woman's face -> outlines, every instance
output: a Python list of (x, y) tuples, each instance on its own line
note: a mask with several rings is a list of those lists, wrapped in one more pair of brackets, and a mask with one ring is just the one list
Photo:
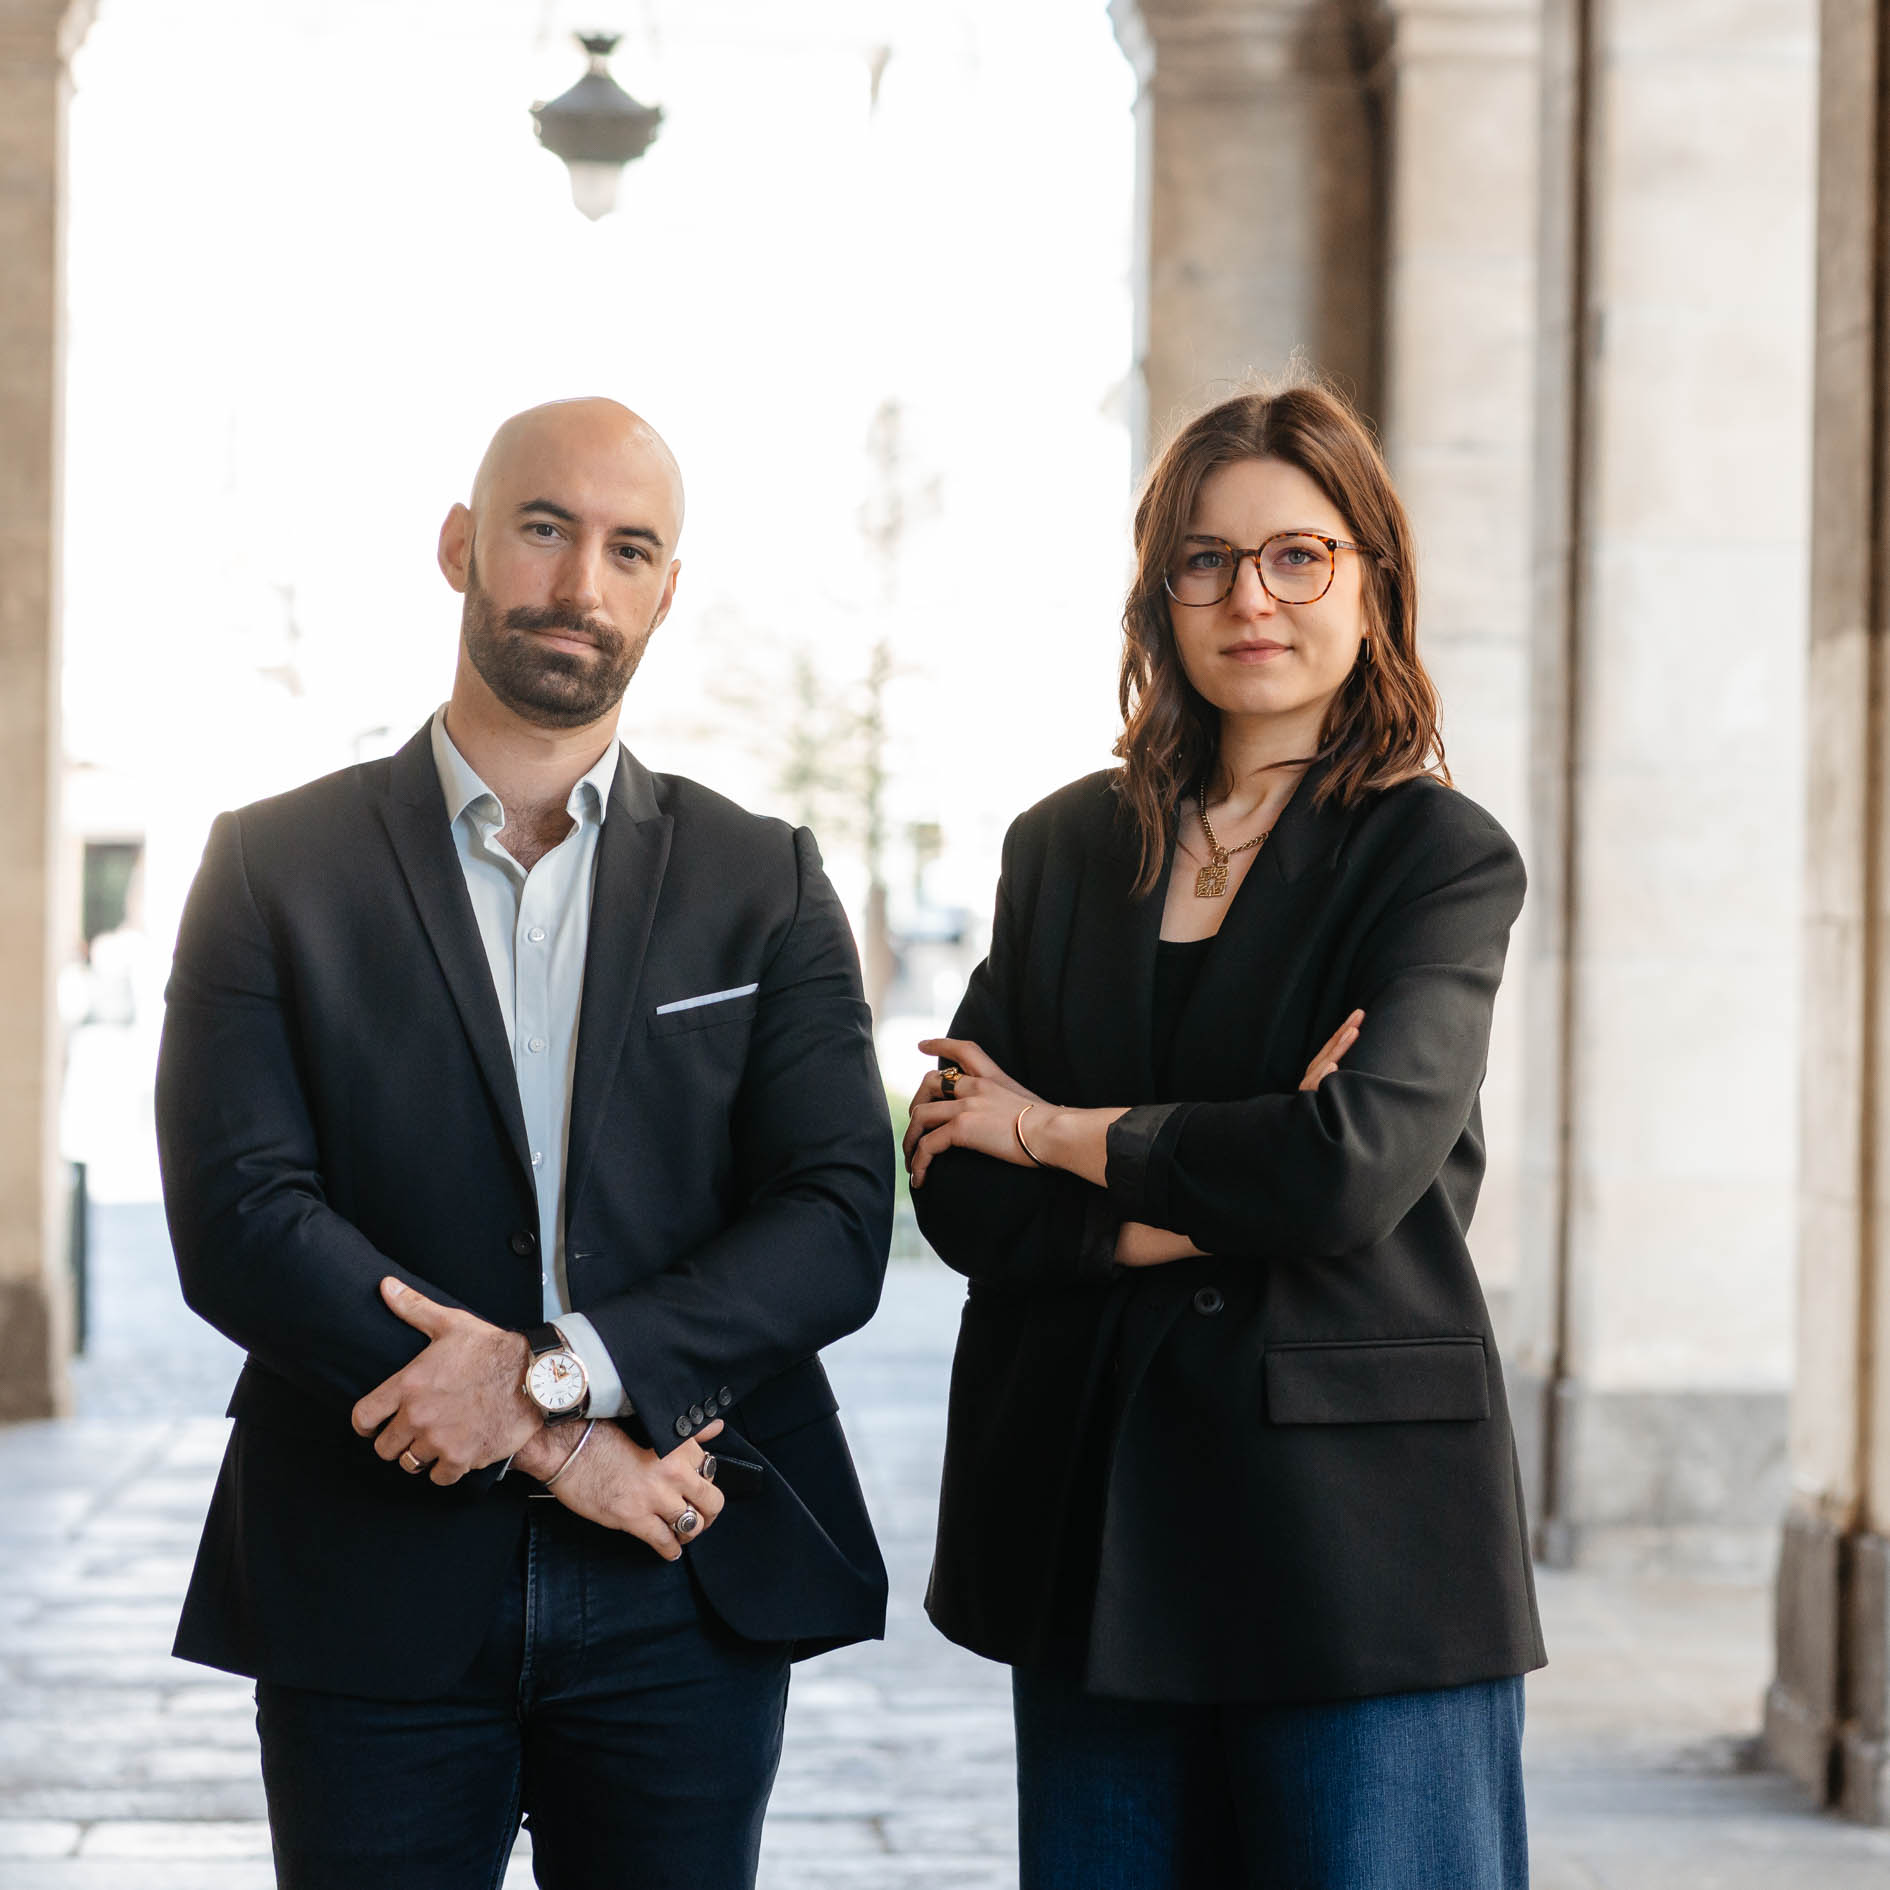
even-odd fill
[[(1357, 659), (1366, 632), (1359, 553), (1334, 552), (1331, 586), (1313, 603), (1281, 603), (1263, 585), (1252, 558), (1240, 558), (1231, 593), (1219, 603), (1191, 606), (1168, 598), (1169, 616), (1183, 668), (1194, 688), (1225, 717), (1305, 719), (1314, 741), (1325, 711)], [(1172, 569), (1225, 567), (1216, 545), (1251, 551), (1281, 533), (1303, 532), (1355, 543), (1350, 524), (1308, 475), (1278, 458), (1256, 458), (1222, 465), (1205, 480)], [(1289, 568), (1308, 559), (1289, 545), (1281, 550)], [(1282, 588), (1291, 588), (1286, 574), (1276, 574)]]

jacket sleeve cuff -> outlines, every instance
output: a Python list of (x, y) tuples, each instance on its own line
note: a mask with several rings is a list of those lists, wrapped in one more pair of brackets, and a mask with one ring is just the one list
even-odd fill
[(594, 1419), (614, 1418), (630, 1414), (633, 1410), (608, 1349), (589, 1318), (579, 1312), (558, 1315), (555, 1322), (570, 1351), (578, 1357), (585, 1369), (590, 1396), (586, 1414)]
[(1162, 1228), (1174, 1229), (1170, 1200), (1174, 1148), (1193, 1106), (1189, 1102), (1132, 1106), (1110, 1125), (1106, 1139), (1105, 1186), (1109, 1203), (1119, 1221), (1135, 1221)]

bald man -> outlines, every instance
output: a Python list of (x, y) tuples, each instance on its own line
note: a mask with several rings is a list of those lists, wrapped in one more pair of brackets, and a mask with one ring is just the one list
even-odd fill
[(751, 1887), (793, 1658), (882, 1633), (886, 1580), (818, 1353), (875, 1310), (890, 1236), (892, 1143), (853, 943), (809, 832), (749, 814), (690, 780), (650, 773), (617, 742), (620, 700), (675, 595), (684, 492), (674, 457), (648, 423), (612, 401), (539, 407), (505, 422), (439, 536), (439, 566), (464, 603), (451, 698), (399, 752), (217, 819), (184, 915), (169, 992), (157, 1091), (166, 1206), (185, 1298), (249, 1353), (175, 1651), (255, 1678), (273, 1847), (284, 1890), (489, 1890), (526, 1818), (539, 1885), (575, 1890)]

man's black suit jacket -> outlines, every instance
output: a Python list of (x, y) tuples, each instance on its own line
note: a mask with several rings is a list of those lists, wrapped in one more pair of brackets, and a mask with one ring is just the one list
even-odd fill
[[(156, 1099), (167, 1214), (186, 1300), (250, 1354), (229, 1405), (235, 1421), (176, 1641), (180, 1656), (289, 1684), (384, 1698), (424, 1698), (450, 1685), (474, 1654), (521, 1541), (529, 1479), (486, 1471), (444, 1490), (382, 1462), (349, 1425), (351, 1404), (412, 1358), (425, 1341), (385, 1309), (376, 1283), (391, 1272), (435, 1299), (515, 1329), (542, 1318), (535, 1193), (510, 1052), (424, 729), (399, 752), (217, 819), (187, 905), (169, 989)], [(622, 752), (600, 832), (571, 1107), (565, 1194), (568, 1290), (608, 1346), (647, 1439), (664, 1450), (721, 1415), (716, 1451), (759, 1467), (731, 1480), (723, 1516), (686, 1551), (701, 1591), (734, 1631), (808, 1651), (882, 1632), (886, 1578), (817, 1350), (869, 1318), (882, 1285), (891, 1214), (891, 1134), (850, 932), (808, 833), (753, 816), (688, 780), (653, 775)], [(685, 1010), (661, 1006), (752, 984), (754, 994)]]
[[(952, 1024), (1029, 1087), (1064, 1105), (1135, 1105), (1110, 1130), (1106, 1187), (948, 1150), (914, 1200), (926, 1238), (971, 1281), (955, 1366), (931, 1614), (947, 1635), (990, 1657), (1024, 1663), (1068, 1657), (1073, 1615), (1081, 1671), (1098, 1691), (1148, 1699), (1304, 1702), (1439, 1687), (1524, 1672), (1542, 1663), (1524, 1513), (1499, 1360), (1465, 1238), (1484, 1167), (1478, 1104), (1494, 996), (1525, 881), (1520, 857), (1498, 824), (1465, 796), (1425, 779), (1372, 796), (1353, 809), (1315, 805), (1310, 771), (1236, 894), (1176, 1028), (1170, 1095), (1156, 1090), (1150, 1000), (1165, 888), (1137, 899), (1135, 842), (1107, 774), (1074, 783), (1020, 817), (1007, 840), (992, 947)], [(1181, 1232), (1212, 1257), (1135, 1272), (1114, 1265), (1115, 1228), (1126, 1219)], [(1367, 1012), (1360, 1039), (1315, 1094), (1297, 1090), (1311, 1056), (1356, 1005)]]

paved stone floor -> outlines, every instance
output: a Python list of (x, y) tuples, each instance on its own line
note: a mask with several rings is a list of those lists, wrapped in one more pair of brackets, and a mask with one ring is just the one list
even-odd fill
[[(154, 1209), (130, 1206), (97, 1210), (94, 1326), (74, 1421), (0, 1429), (0, 1890), (261, 1890), (272, 1882), (246, 1684), (170, 1660), (166, 1648), (225, 1427), (218, 1415), (232, 1372), (232, 1350), (178, 1305)], [(830, 1656), (798, 1669), (760, 1879), (765, 1890), (1015, 1890), (1006, 1675), (936, 1637), (920, 1613), (958, 1282), (934, 1263), (897, 1264), (880, 1318), (829, 1357), (892, 1569), (895, 1601), (887, 1642)], [(1812, 1812), (1787, 1782), (1748, 1768), (1767, 1656), (1767, 1596), (1755, 1587), (1550, 1575), (1542, 1588), (1554, 1665), (1530, 1681), (1529, 1782), (1537, 1890), (1888, 1890), (1890, 1833), (1864, 1831)], [(524, 1839), (506, 1884), (530, 1884)]]

